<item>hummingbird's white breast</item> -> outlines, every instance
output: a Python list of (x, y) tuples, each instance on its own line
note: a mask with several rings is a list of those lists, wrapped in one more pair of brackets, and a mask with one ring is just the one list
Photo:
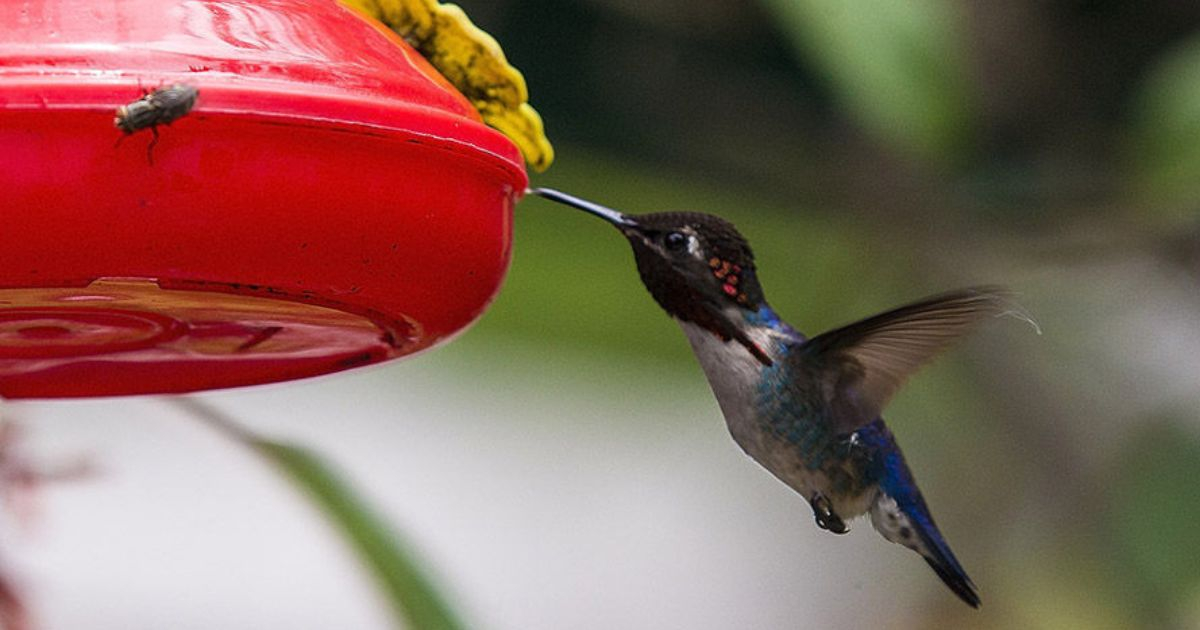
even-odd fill
[[(874, 499), (873, 493), (851, 496), (832, 496), (829, 491), (830, 481), (825, 471), (808, 468), (797, 446), (783, 439), (772, 432), (758, 404), (764, 379), (764, 365), (737, 341), (724, 341), (706, 329), (689, 322), (679, 321), (707, 378), (735, 442), (752, 458), (783, 482), (809, 500), (819, 491), (834, 502), (837, 513), (848, 519), (865, 513)], [(802, 338), (789, 328), (774, 328), (762, 326), (753, 326), (746, 329), (748, 336), (770, 358), (777, 363), (783, 359), (783, 344), (802, 343)]]
[[(730, 431), (740, 446), (754, 457), (761, 433), (755, 407), (755, 402), (762, 378), (763, 364), (738, 342), (722, 340), (711, 332), (690, 322), (678, 321), (688, 339), (725, 417)], [(778, 353), (772, 351), (777, 342), (767, 331), (751, 330), (749, 336), (773, 360), (778, 358)]]
[[(763, 378), (763, 364), (738, 342), (722, 340), (711, 332), (692, 323), (679, 321), (705, 374), (734, 440), (745, 452), (779, 478), (808, 498), (813, 490), (812, 475), (797, 458), (794, 448), (771, 433), (761, 418), (757, 403)], [(782, 332), (764, 328), (751, 328), (746, 331), (750, 339), (756, 344), (773, 360), (781, 359), (780, 344), (788, 339)]]

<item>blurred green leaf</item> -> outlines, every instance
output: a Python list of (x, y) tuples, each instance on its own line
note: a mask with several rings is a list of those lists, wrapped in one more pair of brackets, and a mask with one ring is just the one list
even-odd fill
[(387, 595), (395, 613), (405, 620), (407, 629), (416, 630), (455, 630), (463, 627), (445, 602), (419, 568), (416, 562), (398, 541), (397, 536), (355, 493), (332, 469), (313, 452), (296, 446), (254, 438), (252, 446), (272, 461), (323, 510), (351, 544), (363, 562), (368, 566)]
[(1022, 547), (1001, 555), (998, 561), (1005, 566), (1004, 582), (995, 586), (1010, 590), (1002, 604), (1003, 622), (991, 626), (997, 628), (1020, 628), (1024, 630), (1125, 630), (1156, 627), (1131, 604), (1129, 593), (1118, 581), (1113, 582), (1108, 557), (1094, 552), (1097, 547), (1094, 541), (1088, 539), (1086, 530), (1081, 537), (1076, 531), (1067, 539), (1056, 539), (1046, 547), (1031, 546), (1028, 537), (1022, 541)]
[(1200, 567), (1193, 552), (1200, 549), (1200, 503), (1196, 499), (1196, 483), (1200, 476), (1200, 441), (1167, 418), (1144, 424), (1130, 441), (1112, 475), (1112, 511), (1108, 514), (1120, 557), (1127, 562), (1130, 570), (1123, 572), (1122, 582), (1127, 589), (1142, 596), (1146, 607), (1156, 609), (1169, 605), (1178, 605), (1200, 585)]
[(396, 615), (409, 630), (460, 630), (463, 626), (427, 577), (395, 531), (371, 510), (349, 485), (317, 454), (306, 448), (261, 438), (235, 424), (217, 410), (194, 399), (176, 399), (176, 403), (191, 414), (256, 451), (273, 464), (320, 508), (357, 554), (364, 565), (370, 569)]
[(1137, 113), (1131, 156), (1144, 193), (1159, 201), (1193, 201), (1200, 197), (1200, 38), (1193, 38), (1166, 55), (1149, 74), (1136, 103)]
[(953, 159), (965, 143), (971, 114), (964, 48), (955, 4), (937, 0), (763, 0), (779, 19), (778, 23), (797, 50), (826, 73), (838, 95), (867, 129), (895, 146), (934, 161)]

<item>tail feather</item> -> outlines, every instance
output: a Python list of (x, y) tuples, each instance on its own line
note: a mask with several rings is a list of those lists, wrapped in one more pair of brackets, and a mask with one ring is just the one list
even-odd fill
[(974, 608), (978, 608), (981, 602), (975, 586), (958, 564), (953, 555), (949, 554), (936, 559), (930, 556), (925, 556), (925, 560), (947, 586), (966, 603)]
[(901, 544), (920, 553), (926, 561), (946, 585), (968, 605), (978, 608), (981, 603), (974, 584), (959, 563), (942, 536), (918, 492), (908, 496), (897, 497), (890, 495), (884, 490), (877, 499), (871, 511), (872, 522), (877, 530), (889, 541)]
[(975, 586), (959, 563), (938, 529), (906, 464), (888, 429), (879, 420), (860, 431), (860, 437), (876, 449), (874, 462), (878, 467), (880, 492), (871, 509), (872, 524), (886, 540), (903, 545), (920, 553), (943, 582), (963, 601), (976, 609), (981, 602)]

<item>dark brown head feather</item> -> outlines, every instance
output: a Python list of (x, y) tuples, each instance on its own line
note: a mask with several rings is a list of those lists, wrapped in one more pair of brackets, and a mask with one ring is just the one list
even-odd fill
[[(728, 221), (716, 216), (690, 212), (668, 212), (631, 216), (637, 227), (620, 227), (631, 243), (643, 283), (662, 308), (676, 318), (702, 327), (725, 340), (737, 340), (767, 365), (771, 360), (745, 336), (738, 322), (731, 320), (730, 312), (739, 309), (757, 311), (765, 300), (756, 275), (753, 254), (748, 243)], [(683, 234), (688, 239), (686, 250), (673, 250), (667, 247), (666, 240), (673, 233)]]
[(764, 364), (769, 365), (773, 362), (747, 335), (743, 328), (744, 318), (739, 311), (757, 311), (764, 303), (750, 247), (732, 224), (716, 216), (690, 212), (673, 212), (638, 215), (630, 215), (553, 189), (535, 188), (527, 192), (585, 211), (601, 218), (621, 231), (631, 243), (641, 278), (653, 297), (665, 311), (678, 319), (698, 325), (725, 340), (736, 340)]
[[(637, 230), (624, 230), (632, 244), (643, 281), (665, 310), (675, 315), (683, 305), (675, 300), (663, 301), (669, 291), (686, 289), (699, 292), (711, 301), (756, 310), (763, 302), (762, 290), (757, 279), (753, 253), (748, 243), (731, 223), (717, 216), (692, 212), (666, 212), (632, 216), (639, 226)], [(698, 240), (700, 267), (693, 268), (685, 258), (666, 257), (660, 245), (662, 237), (674, 231), (682, 231)], [(678, 275), (685, 275), (686, 286), (678, 286)]]

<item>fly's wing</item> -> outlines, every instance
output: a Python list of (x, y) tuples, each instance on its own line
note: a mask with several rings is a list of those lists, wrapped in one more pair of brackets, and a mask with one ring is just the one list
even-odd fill
[(932, 297), (814, 337), (803, 346), (803, 358), (816, 369), (830, 399), (834, 429), (839, 434), (851, 432), (879, 417), (883, 409), (896, 392), (915, 371), (968, 332), (984, 318), (1000, 314), (1008, 308), (1007, 294), (1002, 288), (980, 287), (961, 290)]
[(174, 84), (165, 88), (158, 89), (149, 95), (146, 100), (152, 105), (156, 112), (158, 117), (155, 124), (169, 124), (175, 120), (187, 114), (194, 106), (198, 96), (198, 88), (185, 84)]
[(146, 99), (140, 99), (117, 109), (114, 125), (126, 133), (130, 134), (153, 125), (158, 118), (157, 110)]

